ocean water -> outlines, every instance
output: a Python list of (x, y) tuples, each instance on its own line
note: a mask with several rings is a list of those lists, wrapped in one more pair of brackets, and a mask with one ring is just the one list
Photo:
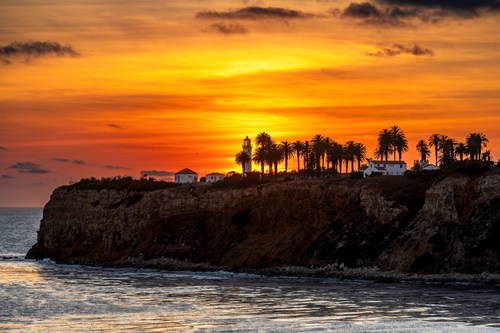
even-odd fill
[(339, 281), (332, 279), (290, 278), (273, 278), (225, 272), (203, 273), (131, 269), (106, 269), (73, 265), (61, 265), (48, 260), (37, 261), (24, 259), (25, 253), (36, 240), (36, 233), (42, 213), (41, 209), (0, 209), (0, 332), (232, 332), (496, 332), (500, 332), (500, 292), (499, 288), (462, 285), (444, 286), (404, 284), (386, 284), (363, 281)]

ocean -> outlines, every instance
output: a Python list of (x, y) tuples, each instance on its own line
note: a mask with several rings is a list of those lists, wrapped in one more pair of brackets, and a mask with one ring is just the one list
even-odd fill
[(42, 208), (0, 208), (0, 332), (403, 332), (500, 332), (500, 288), (462, 284), (450, 285), (385, 284), (366, 281), (340, 281), (333, 279), (301, 278), (274, 278), (226, 272), (201, 273), (193, 272), (173, 272), (145, 269), (124, 269), (61, 265), (49, 260), (25, 260), (24, 255), (36, 241), (36, 235), (42, 215)]

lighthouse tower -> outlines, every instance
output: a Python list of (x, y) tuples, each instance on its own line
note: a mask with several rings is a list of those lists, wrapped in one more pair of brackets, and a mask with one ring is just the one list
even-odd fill
[(246, 137), (243, 141), (243, 143), (242, 147), (244, 152), (249, 156), (250, 160), (249, 162), (245, 163), (244, 170), (245, 174), (251, 172), (252, 170), (252, 164), (251, 160), (252, 156), (252, 151), (251, 140), (250, 140), (247, 135)]

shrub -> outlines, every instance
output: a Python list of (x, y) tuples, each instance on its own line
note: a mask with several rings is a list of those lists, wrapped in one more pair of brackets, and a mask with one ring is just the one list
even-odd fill
[(67, 189), (88, 190), (94, 190), (98, 191), (103, 190), (129, 191), (135, 191), (139, 192), (142, 191), (146, 192), (169, 188), (177, 186), (177, 184), (163, 181), (157, 181), (153, 178), (148, 178), (134, 179), (129, 176), (123, 177), (119, 176), (117, 177), (96, 179), (95, 177), (81, 179), (79, 182), (62, 187)]

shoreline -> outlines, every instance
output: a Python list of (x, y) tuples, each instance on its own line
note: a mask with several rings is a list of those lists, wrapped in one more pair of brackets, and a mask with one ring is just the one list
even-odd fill
[(167, 258), (150, 259), (146, 260), (139, 258), (131, 258), (104, 263), (96, 263), (83, 259), (76, 258), (69, 261), (55, 261), (59, 264), (66, 264), (83, 265), (92, 267), (152, 269), (176, 272), (184, 271), (193, 272), (217, 272), (222, 271), (237, 274), (249, 274), (267, 277), (282, 277), (336, 279), (340, 281), (362, 281), (391, 284), (400, 283), (410, 284), (461, 285), (474, 285), (500, 287), (500, 273), (492, 273), (484, 272), (480, 274), (452, 273), (428, 274), (419, 274), (390, 271), (384, 271), (374, 267), (352, 268), (344, 267), (339, 269), (333, 265), (318, 267), (290, 266), (281, 266), (258, 268), (236, 268), (220, 266), (214, 266), (207, 263), (195, 263)]

